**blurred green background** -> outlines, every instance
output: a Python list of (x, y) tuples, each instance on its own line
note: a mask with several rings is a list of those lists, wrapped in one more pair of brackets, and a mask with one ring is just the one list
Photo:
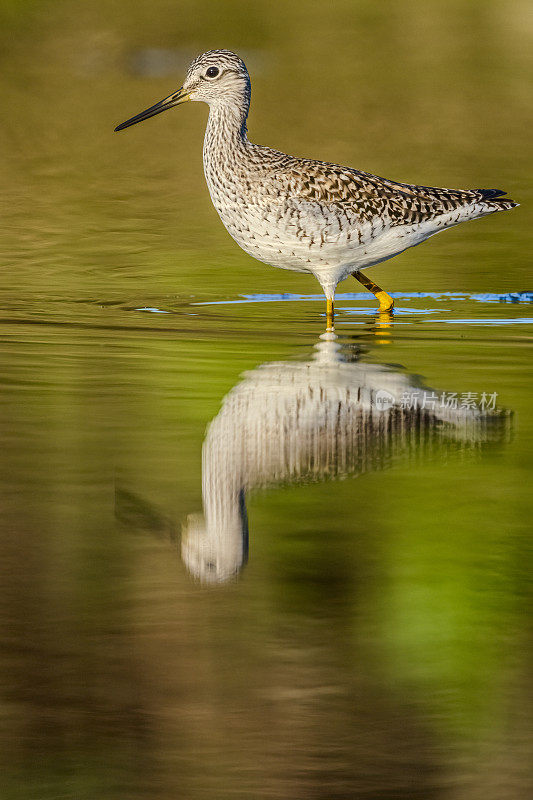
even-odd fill
[[(513, 293), (529, 290), (532, 243), (531, 93), (533, 18), (531, 4), (522, 0), (247, 2), (0, 0), (1, 180), (0, 287), (2, 526), (0, 541), (2, 656), (0, 751), (2, 799), (247, 798), (524, 800), (530, 796), (527, 717), (529, 634), (531, 411), (531, 311), (525, 303), (480, 302), (469, 297), (415, 298), (413, 292)], [(192, 103), (117, 135), (114, 126), (179, 87), (190, 58), (214, 46), (233, 49), (245, 58), (253, 83), (249, 138), (294, 154), (339, 162), (402, 181), (463, 188), (502, 187), (521, 207), (450, 231), (370, 272), (388, 291), (410, 294), (390, 330), (375, 325), (372, 299), (339, 299), (338, 339), (365, 361), (395, 365), (442, 391), (498, 392), (498, 404), (513, 411), (512, 434), (502, 446), (462, 457), (437, 452), (353, 479), (272, 488), (249, 497), (250, 562), (239, 581), (214, 590), (195, 585), (178, 559), (181, 521), (201, 507), (201, 449), (206, 426), (243, 372), (272, 361), (308, 361), (323, 326), (323, 304), (315, 278), (270, 268), (252, 260), (229, 239), (210, 203), (202, 172), (201, 143), (208, 109)], [(229, 304), (245, 295), (283, 294), (317, 295), (315, 300)], [(115, 521), (115, 486), (137, 499), (137, 506)], [(360, 289), (347, 281), (340, 293)]]

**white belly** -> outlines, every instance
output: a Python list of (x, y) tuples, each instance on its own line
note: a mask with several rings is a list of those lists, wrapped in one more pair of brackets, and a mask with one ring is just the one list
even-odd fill
[(317, 275), (331, 272), (339, 274), (339, 280), (357, 269), (381, 262), (422, 241), (434, 232), (411, 226), (386, 227), (380, 220), (373, 225), (365, 223), (341, 230), (335, 213), (308, 218), (303, 229), (285, 212), (281, 212), (276, 208), (264, 209), (251, 206), (239, 209), (239, 213), (215, 205), (225, 227), (242, 249), (258, 260), (281, 268), (312, 273)]

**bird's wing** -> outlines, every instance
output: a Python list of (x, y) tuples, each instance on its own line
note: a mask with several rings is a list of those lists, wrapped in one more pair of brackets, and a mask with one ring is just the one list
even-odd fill
[[(396, 226), (423, 223), (446, 216), (450, 225), (460, 221), (457, 212), (468, 210), (472, 217), (512, 208), (518, 204), (502, 196), (507, 193), (498, 189), (480, 189), (466, 190), (421, 186), (393, 181), (369, 173), (327, 162), (293, 157), (269, 148), (253, 145), (254, 150), (261, 151), (258, 163), (268, 162), (268, 175), (264, 174), (262, 165), (253, 178), (261, 184), (261, 194), (269, 196), (269, 201), (280, 201), (301, 207), (308, 203), (322, 207), (326, 215), (330, 212), (345, 215), (361, 224), (367, 223), (373, 224), (378, 217), (392, 227)], [(461, 214), (462, 219), (468, 218)]]
[(296, 200), (319, 203), (326, 206), (338, 206), (357, 215), (361, 221), (371, 221), (377, 217), (387, 217), (393, 225), (412, 224), (448, 213), (484, 198), (482, 192), (444, 189), (399, 183), (367, 173), (323, 162), (296, 159), (292, 165), (287, 165), (288, 181), (288, 193)]

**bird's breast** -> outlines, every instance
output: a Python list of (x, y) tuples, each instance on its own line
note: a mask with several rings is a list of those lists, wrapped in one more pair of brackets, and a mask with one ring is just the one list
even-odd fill
[(335, 220), (332, 230), (328, 230), (328, 220), (319, 207), (313, 209), (310, 203), (299, 207), (293, 203), (280, 191), (276, 191), (275, 184), (265, 185), (265, 180), (251, 172), (242, 174), (237, 170), (222, 169), (227, 165), (215, 165), (208, 161), (205, 165), (205, 174), (212, 202), (228, 232), (241, 248), (260, 261), (287, 269), (313, 272), (316, 265), (329, 263), (332, 256), (332, 246), (337, 247), (345, 242), (348, 237), (339, 234), (339, 226)]
[(309, 243), (297, 237), (290, 222), (284, 213), (283, 206), (278, 197), (272, 196), (249, 178), (214, 169), (208, 164), (205, 171), (206, 179), (212, 202), (225, 227), (234, 240), (249, 254), (261, 261), (286, 268), (304, 270), (309, 256)]

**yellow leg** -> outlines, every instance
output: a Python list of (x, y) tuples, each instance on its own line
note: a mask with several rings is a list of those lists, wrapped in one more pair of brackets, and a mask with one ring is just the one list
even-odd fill
[(333, 330), (334, 324), (334, 303), (333, 299), (326, 298), (327, 304), (326, 308), (327, 328), (328, 331)]
[(379, 303), (379, 312), (391, 312), (394, 306), (394, 301), (389, 295), (360, 271), (355, 271), (352, 275), (368, 290), (374, 294)]

